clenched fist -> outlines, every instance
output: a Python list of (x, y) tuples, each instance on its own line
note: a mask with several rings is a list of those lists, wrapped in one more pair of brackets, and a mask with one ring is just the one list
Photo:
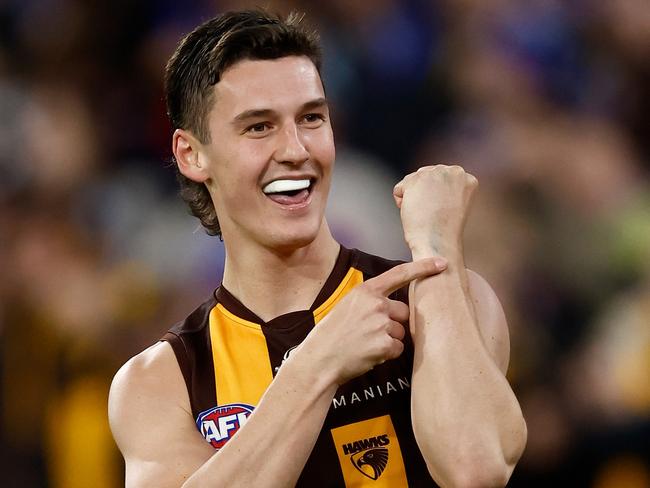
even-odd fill
[(405, 239), (412, 251), (414, 259), (430, 255), (445, 255), (450, 251), (458, 251), (461, 247), (462, 235), (472, 197), (478, 185), (477, 179), (463, 170), (461, 166), (451, 166), (437, 165), (422, 167), (416, 172), (408, 175), (394, 187), (393, 195), (400, 212)]

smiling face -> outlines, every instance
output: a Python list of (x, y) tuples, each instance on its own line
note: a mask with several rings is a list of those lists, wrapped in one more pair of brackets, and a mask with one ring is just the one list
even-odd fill
[(215, 87), (215, 103), (208, 117), (210, 143), (199, 146), (198, 162), (213, 200), (226, 242), (234, 246), (251, 240), (265, 247), (281, 249), (304, 247), (315, 239), (322, 225), (335, 154), (334, 144), (328, 109), (320, 77), (313, 63), (306, 57), (291, 56), (272, 60), (242, 60), (226, 70)]

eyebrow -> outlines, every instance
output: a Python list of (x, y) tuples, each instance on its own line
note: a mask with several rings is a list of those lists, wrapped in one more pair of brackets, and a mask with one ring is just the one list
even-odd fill
[[(233, 118), (232, 124), (237, 124), (252, 118), (262, 118), (271, 116), (276, 114), (275, 110), (267, 109), (252, 109), (242, 112)], [(301, 112), (329, 106), (326, 98), (322, 97), (307, 102), (300, 107)]]
[(322, 97), (317, 99), (307, 102), (302, 106), (301, 111), (306, 111), (315, 109), (319, 108), (328, 107), (328, 102), (326, 98)]

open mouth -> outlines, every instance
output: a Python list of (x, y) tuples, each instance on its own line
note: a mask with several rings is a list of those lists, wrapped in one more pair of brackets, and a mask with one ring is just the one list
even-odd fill
[(269, 198), (277, 203), (285, 205), (294, 205), (306, 202), (309, 196), (314, 183), (313, 179), (290, 180), (288, 179), (279, 179), (271, 182), (264, 187), (263, 191)]

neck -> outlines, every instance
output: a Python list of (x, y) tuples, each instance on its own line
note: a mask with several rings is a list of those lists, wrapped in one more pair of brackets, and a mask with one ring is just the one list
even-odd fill
[(231, 249), (225, 240), (226, 254), (223, 283), (226, 289), (265, 322), (289, 312), (309, 309), (333, 268), (341, 246), (333, 238), (324, 220), (316, 239), (306, 246), (300, 248), (280, 251), (249, 242), (244, 244), (238, 243), (235, 249)]

